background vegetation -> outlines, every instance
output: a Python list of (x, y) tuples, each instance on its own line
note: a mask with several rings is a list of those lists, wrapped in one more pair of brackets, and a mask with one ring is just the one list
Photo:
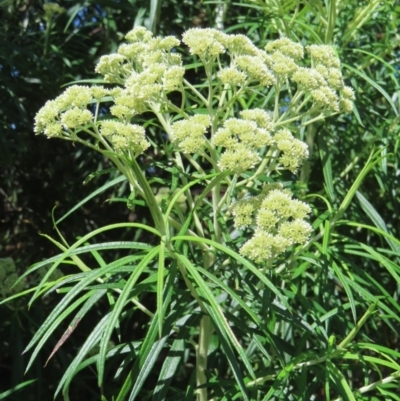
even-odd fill
[[(331, 119), (303, 130), (301, 134), (312, 150), (309, 162), (297, 176), (288, 177), (299, 195), (314, 206), (313, 223), (321, 245), (303, 256), (302, 262), (284, 272), (285, 294), (298, 314), (298, 321), (274, 308), (268, 316), (268, 322), (286, 367), (279, 376), (265, 382), (251, 395), (255, 401), (270, 393), (270, 399), (320, 399), (351, 398), (339, 384), (345, 377), (353, 390), (364, 389), (381, 378), (394, 377), (390, 381), (374, 386), (356, 399), (397, 400), (398, 396), (400, 310), (398, 299), (400, 279), (399, 256), (399, 149), (399, 75), (400, 41), (397, 25), (400, 15), (400, 7), (391, 1), (365, 1), (361, 2), (244, 0), (233, 2), (191, 1), (59, 1), (61, 9), (54, 13), (45, 10), (43, 1), (1, 1), (0, 58), (0, 191), (3, 202), (1, 222), (1, 257), (12, 257), (20, 275), (32, 264), (54, 254), (54, 246), (37, 233), (53, 234), (51, 211), (56, 204), (55, 216), (61, 216), (100, 186), (115, 178), (115, 173), (98, 175), (83, 186), (89, 174), (111, 167), (108, 161), (87, 149), (33, 135), (34, 115), (46, 101), (57, 96), (67, 82), (94, 77), (94, 66), (101, 55), (113, 52), (133, 25), (145, 25), (160, 35), (179, 35), (190, 27), (215, 27), (231, 33), (246, 33), (258, 46), (283, 35), (306, 44), (334, 44), (342, 63), (346, 81), (356, 89), (356, 108), (353, 114)], [(51, 400), (60, 378), (95, 324), (108, 308), (102, 302), (83, 322), (44, 369), (44, 362), (67, 327), (60, 327), (44, 347), (28, 373), (24, 376), (27, 359), (21, 352), (60, 297), (55, 293), (34, 303), (28, 313), (25, 298), (0, 306), (0, 399)], [(122, 186), (108, 189), (73, 213), (60, 227), (65, 237), (71, 239), (112, 222), (142, 219), (121, 202), (108, 202), (112, 198), (124, 198), (127, 189)], [(70, 394), (72, 400), (100, 398), (95, 371), (89, 367), (75, 377)], [(221, 375), (212, 378), (222, 390), (215, 393), (216, 399), (234, 399), (237, 389), (221, 355), (215, 353)], [(146, 322), (133, 316), (121, 333), (122, 338), (141, 339)], [(189, 358), (175, 375), (174, 389), (187, 389), (194, 362)], [(308, 369), (292, 368), (306, 361), (307, 357), (327, 360), (323, 368)], [(340, 362), (335, 363), (334, 338), (351, 346), (346, 354), (340, 354)], [(148, 377), (140, 399), (144, 399), (157, 384), (158, 371)], [(332, 341), (330, 348), (311, 334), (316, 327), (324, 329)], [(255, 362), (268, 376), (271, 368), (266, 357)], [(111, 376), (107, 394), (113, 394), (122, 383)], [(25, 282), (26, 286), (34, 285), (40, 278), (32, 274)], [(263, 305), (254, 300), (254, 311), (262, 311)], [(12, 393), (22, 382), (27, 386)], [(143, 158), (143, 165), (151, 163)]]

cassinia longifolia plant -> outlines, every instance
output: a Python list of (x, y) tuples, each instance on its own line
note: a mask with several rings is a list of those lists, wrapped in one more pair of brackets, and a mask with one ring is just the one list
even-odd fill
[[(109, 323), (111, 327), (100, 340), (99, 360), (104, 362), (112, 330), (135, 284), (146, 269), (157, 271), (157, 319), (161, 336), (168, 302), (166, 278), (175, 264), (202, 313), (196, 354), (197, 386), (206, 384), (207, 354), (211, 333), (217, 328), (219, 333), (225, 333), (232, 346), (245, 358), (237, 341), (214, 297), (208, 274), (216, 278), (213, 285), (222, 286), (219, 280), (232, 259), (254, 272), (260, 278), (260, 285), (270, 285), (265, 274), (285, 262), (281, 257), (292, 252), (295, 246), (306, 244), (313, 229), (307, 220), (311, 212), (309, 205), (294, 198), (292, 192), (278, 181), (282, 171), (297, 172), (309, 154), (307, 145), (297, 137), (301, 127), (353, 109), (354, 89), (344, 85), (339, 59), (330, 45), (312, 45), (305, 47), (286, 38), (271, 41), (261, 50), (244, 35), (226, 34), (214, 29), (190, 29), (183, 34), (182, 40), (199, 64), (185, 67), (177, 50), (181, 43), (176, 37), (155, 37), (143, 27), (136, 27), (125, 36), (128, 43), (120, 45), (117, 53), (101, 57), (95, 71), (104, 77), (104, 86), (70, 86), (57, 99), (48, 101), (35, 118), (35, 132), (51, 138), (60, 138), (76, 143), (81, 143), (101, 153), (111, 160), (128, 181), (134, 194), (144, 199), (153, 218), (154, 226), (135, 224), (159, 237), (158, 244), (145, 254), (124, 286)], [(157, 147), (157, 152), (170, 158), (179, 175), (174, 188), (152, 188), (146, 169), (140, 167), (141, 156), (152, 146)], [(166, 134), (169, 141), (151, 140), (144, 126), (136, 123), (147, 118), (150, 112), (158, 120), (160, 137)], [(189, 72), (194, 81), (184, 77), (189, 68), (197, 68), (203, 79)], [(198, 389), (198, 400), (207, 400), (207, 387)], [(262, 108), (251, 108), (253, 98), (264, 99)], [(225, 245), (233, 239), (237, 242), (239, 253)], [(203, 192), (197, 197), (190, 188), (202, 186)], [(103, 107), (109, 107), (107, 117)]]

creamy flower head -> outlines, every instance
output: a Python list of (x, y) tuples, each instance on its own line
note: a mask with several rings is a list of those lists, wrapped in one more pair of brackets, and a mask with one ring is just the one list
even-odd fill
[(56, 102), (58, 102), (60, 109), (67, 109), (75, 107), (82, 108), (86, 108), (88, 104), (92, 98), (91, 91), (90, 87), (86, 86), (74, 85), (69, 87), (57, 98), (56, 97)]
[(272, 66), (271, 67), (274, 72), (279, 76), (285, 77), (290, 76), (296, 72), (299, 67), (294, 60), (290, 57), (289, 57), (278, 51), (274, 53), (273, 54), (271, 58), (272, 62)]
[(340, 68), (340, 60), (336, 55), (333, 47), (329, 45), (311, 45), (307, 46), (307, 50), (310, 54), (314, 64), (321, 64), (329, 68), (329, 67)]
[(294, 42), (288, 38), (283, 38), (270, 42), (265, 46), (265, 50), (270, 53), (279, 52), (284, 55), (293, 59), (296, 60), (302, 59), (304, 55), (304, 49), (302, 45), (298, 43)]
[(341, 91), (341, 96), (339, 102), (340, 109), (344, 111), (345, 112), (351, 112), (353, 109), (353, 103), (355, 99), (355, 96), (353, 88), (346, 86), (344, 86)]
[(295, 138), (290, 131), (286, 129), (282, 129), (275, 134), (273, 138), (276, 143), (277, 148), (283, 153), (279, 160), (283, 167), (294, 173), (295, 173), (308, 157), (308, 149), (307, 145), (303, 142)]
[(215, 29), (209, 28), (203, 29), (197, 28), (193, 28), (186, 31), (182, 36), (182, 40), (189, 48), (190, 53), (197, 55), (202, 58), (214, 58), (219, 55), (224, 53), (226, 48), (225, 46), (228, 35), (225, 34)]
[(179, 66), (173, 66), (165, 70), (162, 78), (163, 86), (164, 90), (169, 92), (171, 91), (180, 90), (182, 86), (183, 81), (183, 77), (185, 73), (185, 69), (183, 67)]
[(230, 52), (231, 56), (246, 55), (255, 56), (259, 55), (260, 50), (255, 46), (247, 36), (239, 34), (235, 35), (227, 35), (226, 39), (224, 43), (226, 47)]
[(344, 86), (342, 89), (341, 93), (343, 97), (349, 100), (354, 101), (355, 99), (354, 89), (348, 86)]
[(218, 79), (221, 80), (222, 83), (231, 85), (233, 87), (237, 86), (242, 85), (246, 82), (247, 77), (246, 74), (240, 71), (233, 67), (227, 67), (220, 70), (217, 75)]
[(145, 132), (144, 128), (136, 124), (126, 124), (112, 120), (101, 121), (100, 130), (101, 135), (110, 140), (114, 148), (118, 152), (130, 152), (135, 157), (144, 152), (150, 145), (145, 136)]
[(101, 101), (102, 99), (108, 95), (110, 95), (110, 90), (105, 88), (102, 86), (94, 86), (90, 88), (90, 89), (92, 97), (97, 101)]
[(288, 190), (283, 189), (282, 185), (278, 183), (267, 184), (263, 189), (261, 194), (255, 197), (246, 197), (234, 203), (231, 207), (231, 211), (237, 228), (253, 226), (255, 230), (253, 237), (244, 244), (240, 251), (241, 254), (248, 257), (258, 263), (267, 261), (278, 256), (287, 250), (290, 246), (307, 242), (312, 229), (309, 223), (305, 220), (311, 212), (311, 208), (305, 203), (292, 198), (292, 193)]
[(330, 109), (334, 112), (338, 112), (340, 109), (339, 102), (339, 98), (336, 92), (328, 86), (323, 86), (318, 89), (315, 89), (310, 92), (312, 98), (315, 104), (320, 107)]
[(219, 166), (222, 170), (230, 170), (236, 174), (240, 174), (255, 167), (261, 161), (258, 151), (265, 146), (272, 145), (273, 140), (269, 130), (271, 126), (271, 119), (267, 113), (259, 109), (241, 111), (242, 119), (236, 118), (227, 119), (221, 127), (214, 134), (211, 141), (214, 146), (221, 146), (226, 150), (220, 155)]
[(144, 27), (136, 27), (127, 33), (125, 37), (127, 41), (131, 43), (142, 42), (146, 43), (150, 41), (151, 40), (153, 36), (152, 32), (148, 30)]
[(178, 144), (179, 148), (185, 153), (191, 154), (198, 152), (202, 152), (206, 143), (205, 133), (211, 124), (210, 116), (198, 114), (190, 117), (186, 119), (175, 122), (171, 127), (171, 139)]
[(260, 162), (260, 158), (257, 152), (239, 142), (235, 147), (226, 150), (220, 157), (218, 164), (222, 171), (229, 170), (235, 174), (240, 174), (248, 170), (252, 169)]
[(133, 69), (131, 65), (127, 62), (127, 58), (123, 55), (119, 54), (103, 55), (99, 61), (95, 68), (95, 72), (96, 72), (104, 76), (104, 80), (109, 83), (114, 83), (123, 84), (125, 79), (131, 73)]
[(37, 114), (35, 118), (35, 123), (34, 130), (36, 134), (44, 133), (47, 137), (60, 137), (67, 136), (81, 129), (85, 126), (93, 122), (93, 115), (87, 108), (88, 103), (92, 101), (92, 95), (91, 88), (84, 86), (74, 85), (69, 87), (58, 97), (54, 100), (47, 102)]
[(318, 70), (318, 68), (313, 68), (299, 67), (292, 77), (292, 80), (298, 84), (300, 88), (307, 91), (309, 90), (316, 89), (322, 86), (326, 86), (327, 83), (324, 77)]
[(83, 110), (77, 107), (73, 107), (75, 108), (68, 110), (62, 114), (61, 118), (61, 122), (64, 128), (72, 130), (81, 128), (86, 125), (91, 123), (93, 119), (92, 113), (88, 109)]
[(267, 66), (261, 56), (249, 56), (245, 55), (236, 57), (235, 62), (240, 68), (243, 72), (247, 73), (250, 82), (253, 81), (258, 81), (259, 84), (263, 86), (273, 86), (276, 82), (276, 78)]
[(257, 126), (264, 129), (268, 130), (272, 130), (273, 128), (273, 124), (271, 116), (264, 110), (257, 108), (252, 109), (243, 110), (239, 113), (244, 120), (248, 120), (256, 122)]

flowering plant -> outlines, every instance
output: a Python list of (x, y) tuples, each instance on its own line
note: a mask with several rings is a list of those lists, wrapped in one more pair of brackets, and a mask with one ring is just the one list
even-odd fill
[[(45, 289), (53, 290), (74, 283), (56, 309), (47, 319), (26, 349), (36, 346), (33, 358), (58, 324), (83, 303), (69, 327), (63, 340), (70, 335), (84, 315), (107, 293), (111, 311), (102, 318), (63, 377), (57, 391), (63, 389), (66, 396), (71, 379), (84, 361), (97, 364), (99, 384), (103, 385), (106, 359), (117, 353), (126, 354), (120, 369), (134, 359), (132, 373), (128, 375), (116, 399), (135, 398), (162, 349), (170, 342), (170, 353), (160, 373), (160, 379), (172, 381), (171, 373), (178, 367), (187, 345), (193, 345), (195, 353), (197, 400), (209, 400), (211, 370), (207, 365), (211, 347), (221, 346), (235, 376), (239, 392), (247, 399), (247, 392), (240, 365), (244, 364), (249, 380), (256, 384), (263, 372), (257, 372), (236, 336), (235, 310), (241, 309), (253, 325), (261, 322), (248, 305), (253, 298), (269, 293), (270, 302), (278, 301), (290, 309), (283, 293), (274, 283), (274, 276), (294, 262), (296, 246), (306, 246), (313, 230), (308, 220), (311, 210), (310, 206), (297, 199), (282, 179), (286, 171), (296, 173), (308, 156), (308, 147), (300, 138), (301, 128), (339, 113), (351, 111), (355, 92), (344, 84), (338, 58), (331, 46), (311, 45), (306, 48), (286, 38), (274, 40), (260, 50), (245, 35), (229, 35), (214, 29), (189, 29), (181, 38), (196, 61), (193, 67), (183, 65), (181, 56), (177, 51), (180, 41), (174, 37), (156, 38), (146, 28), (138, 27), (129, 32), (117, 53), (102, 57), (95, 70), (104, 77), (103, 86), (71, 86), (55, 100), (49, 100), (36, 116), (35, 133), (83, 144), (109, 158), (130, 184), (131, 197), (143, 198), (152, 216), (152, 224), (122, 223), (104, 227), (86, 235), (71, 245), (54, 241), (63, 252), (45, 263), (54, 262), (35, 292), (34, 299)], [(110, 350), (110, 341), (116, 327), (126, 318), (128, 310), (144, 312), (151, 320), (144, 342), (122, 342)], [(139, 233), (147, 231), (156, 238), (147, 243), (135, 241), (122, 243), (89, 244), (98, 233), (117, 228), (128, 228)], [(142, 155), (152, 146), (170, 176), (160, 185), (142, 165)], [(82, 271), (65, 276), (49, 285), (46, 281), (59, 265), (68, 261)], [(156, 291), (155, 313), (151, 311), (140, 301), (144, 294)], [(111, 262), (104, 255), (114, 248), (129, 249), (129, 254)], [(96, 264), (89, 266), (80, 256), (83, 252), (95, 255)], [(265, 99), (262, 108), (250, 106), (256, 97)], [(255, 278), (241, 288), (239, 282), (248, 274)], [(191, 67), (204, 78), (189, 79)], [(195, 304), (184, 301), (189, 293)], [(160, 141), (160, 129), (168, 140)], [(34, 265), (31, 271), (41, 267), (45, 262)], [(234, 265), (245, 269), (234, 271)], [(122, 276), (122, 284), (115, 280)]]

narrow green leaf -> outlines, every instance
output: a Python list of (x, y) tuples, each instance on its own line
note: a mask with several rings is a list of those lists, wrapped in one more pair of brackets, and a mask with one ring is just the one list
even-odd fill
[(400, 352), (395, 350), (378, 344), (360, 342), (362, 343), (357, 343), (357, 346), (362, 349), (367, 349), (378, 353), (383, 354), (387, 357), (396, 358), (400, 360)]
[(54, 395), (55, 399), (62, 387), (63, 389), (63, 395), (65, 400), (68, 401), (69, 399), (68, 390), (69, 392), (69, 386), (73, 378), (76, 374), (77, 368), (87, 354), (100, 340), (110, 315), (110, 312), (102, 318), (89, 335), (80, 349), (78, 353), (65, 371), (63, 376), (60, 381)]
[[(357, 190), (356, 195), (360, 203), (360, 206), (376, 226), (376, 227), (389, 234), (387, 227), (384, 221), (380, 215), (368, 200)], [(392, 241), (388, 237), (384, 237), (393, 251), (400, 255), (400, 247), (397, 243)]]
[(167, 334), (159, 340), (155, 341), (149, 352), (147, 356), (144, 360), (142, 366), (138, 375), (135, 379), (134, 385), (132, 390), (128, 401), (134, 401), (149, 374), (152, 370), (168, 338)]
[(397, 265), (380, 253), (374, 250), (373, 248), (361, 243), (358, 244), (364, 249), (377, 261), (382, 264), (396, 281), (399, 286), (400, 284), (400, 266)]
[(361, 318), (356, 324), (355, 326), (342, 342), (338, 345), (338, 348), (346, 348), (350, 342), (354, 339), (356, 335), (364, 324), (365, 324), (369, 317), (373, 314), (375, 310), (377, 305), (375, 303), (371, 305), (370, 305), (366, 312), (364, 314)]
[(396, 116), (399, 116), (399, 113), (395, 104), (392, 99), (386, 91), (378, 84), (364, 73), (364, 72), (357, 69), (347, 64), (343, 63), (342, 66), (351, 71), (363, 79), (367, 82), (385, 97), (389, 104), (392, 108), (393, 109)]
[(104, 368), (108, 344), (115, 327), (123, 309), (124, 308), (133, 287), (143, 272), (151, 261), (159, 252), (160, 246), (158, 246), (149, 251), (148, 253), (136, 267), (127, 281), (123, 290), (120, 294), (112, 312), (107, 326), (104, 332), (100, 345), (99, 356), (97, 364), (99, 388), (102, 386), (104, 374)]
[(158, 378), (157, 384), (154, 390), (152, 401), (164, 401), (169, 388), (171, 382), (175, 375), (185, 351), (185, 344), (187, 337), (188, 332), (191, 326), (190, 324), (186, 324), (179, 328), (178, 337), (174, 341), (163, 364), (161, 371)]
[(341, 390), (347, 398), (344, 398), (348, 401), (357, 401), (353, 394), (352, 390), (351, 390), (350, 386), (341, 372), (337, 367), (336, 365), (331, 362), (327, 362), (327, 368), (331, 373), (331, 377), (333, 377), (337, 388)]
[(235, 259), (249, 270), (265, 284), (280, 300), (287, 309), (291, 310), (286, 298), (282, 294), (267, 278), (262, 272), (246, 259), (234, 251), (214, 241), (205, 238), (201, 238), (192, 236), (186, 236), (180, 235), (172, 238), (171, 237), (171, 241), (180, 241), (178, 240), (193, 242), (198, 243), (202, 242), (207, 244), (225, 253)]
[(161, 0), (151, 0), (150, 3), (150, 11), (148, 29), (155, 35), (156, 33), (156, 28), (159, 21), (161, 9)]
[(33, 345), (37, 343), (37, 345), (34, 350), (28, 363), (26, 368), (26, 372), (29, 370), (39, 352), (53, 332), (57, 329), (67, 316), (71, 313), (81, 304), (87, 299), (93, 295), (94, 291), (89, 291), (73, 303), (61, 313), (55, 312), (53, 311), (45, 322), (40, 328), (26, 348), (23, 353), (26, 353)]
[(361, 360), (361, 359), (366, 362), (370, 362), (371, 364), (384, 366), (393, 370), (396, 372), (400, 372), (400, 365), (393, 360), (387, 360), (368, 355), (360, 355), (348, 352), (341, 355), (344, 359)]
[[(336, 199), (333, 182), (332, 161), (332, 156), (330, 151), (328, 147), (328, 144), (324, 135), (323, 136), (320, 130), (320, 135), (317, 135), (318, 143), (319, 154), (323, 169), (324, 181), (324, 185), (330, 201), (334, 202)], [(334, 0), (331, 2), (334, 3)]]
[[(331, 359), (333, 352), (335, 348), (335, 340), (336, 340), (334, 335), (333, 335), (329, 337), (328, 342), (327, 352), (326, 354), (327, 358), (327, 362), (332, 362), (331, 361)], [(325, 394), (327, 398), (327, 401), (330, 401), (330, 383), (329, 378), (330, 374), (329, 369), (329, 363), (326, 365), (325, 378)]]
[[(23, 352), (27, 352), (44, 334), (50, 326), (54, 321), (58, 321), (58, 318), (72, 300), (76, 296), (91, 283), (102, 276), (108, 274), (121, 265), (128, 264), (132, 258), (129, 255), (116, 261), (108, 265), (107, 267), (87, 272), (85, 278), (81, 279), (75, 286), (59, 303), (53, 310), (42, 325), (39, 328), (30, 342)], [(88, 296), (86, 293), (84, 297)], [(91, 295), (89, 292), (89, 297)]]
[(377, 164), (381, 161), (384, 156), (380, 156), (381, 151), (379, 150), (374, 153), (371, 153), (364, 167), (357, 177), (350, 189), (348, 190), (347, 194), (343, 200), (335, 216), (333, 221), (338, 221), (344, 213), (350, 204), (354, 196), (362, 182), (370, 170)]
[(163, 305), (163, 292), (164, 288), (165, 256), (165, 239), (161, 241), (159, 252), (158, 264), (157, 287), (157, 315), (159, 320), (158, 324), (159, 328), (159, 338), (163, 337), (162, 336), (162, 330), (164, 317), (163, 310), (164, 310)]
[(68, 249), (64, 246), (58, 242), (51, 238), (45, 235), (45, 237), (58, 246), (58, 247), (65, 252), (59, 258), (55, 260), (54, 264), (49, 270), (44, 277), (41, 283), (37, 287), (33, 296), (29, 303), (30, 306), (37, 297), (39, 292), (44, 284), (51, 274), (60, 263), (65, 259), (71, 256), (75, 261), (76, 264), (79, 264), (79, 268), (83, 271), (89, 271), (90, 269), (83, 264), (72, 256), (72, 252), (81, 245), (89, 241), (93, 237), (104, 232), (118, 228), (140, 228), (150, 232), (156, 235), (161, 237), (161, 233), (152, 227), (143, 224), (137, 223), (118, 223), (102, 227), (91, 232), (87, 234), (81, 238), (70, 247)]
[(38, 379), (31, 379), (33, 380), (28, 380), (17, 385), (13, 387), (13, 388), (2, 393), (0, 393), (0, 400), (3, 400), (7, 398), (12, 394), (17, 391), (35, 382)]
[(109, 188), (117, 184), (126, 180), (126, 176), (120, 176), (103, 185), (99, 188), (94, 191), (89, 195), (85, 198), (79, 202), (72, 208), (54, 223), (57, 225), (82, 206), (90, 200), (92, 199)]
[(91, 309), (96, 302), (106, 293), (106, 290), (96, 290), (93, 294), (85, 303), (77, 314), (53, 349), (44, 366), (46, 366), (52, 357), (71, 335), (87, 312)]
[[(352, 312), (354, 321), (357, 321), (357, 317), (355, 301), (350, 287), (342, 272), (340, 267), (337, 265), (335, 261), (332, 261), (331, 265), (338, 279), (343, 286), (348, 297)], [(343, 261), (342, 264), (343, 266)]]
[(329, 255), (329, 246), (331, 237), (330, 226), (330, 222), (329, 220), (325, 220), (324, 230), (323, 241), (322, 250), (324, 255)]
[(225, 284), (214, 275), (208, 271), (198, 266), (197, 270), (212, 281), (214, 282), (226, 292), (235, 300), (238, 302), (238, 303), (246, 312), (253, 320), (258, 326), (260, 324), (260, 320), (256, 313), (245, 303), (241, 297), (237, 295), (234, 291)]
[[(211, 181), (197, 198), (194, 206), (182, 227), (179, 232), (179, 235), (185, 235), (188, 229), (193, 217), (194, 213), (202, 203), (204, 198), (209, 194), (214, 187), (220, 183), (226, 178), (230, 171), (225, 171), (217, 176)], [(173, 204), (172, 202), (176, 202), (179, 197), (184, 191), (180, 190), (175, 195), (172, 200), (171, 204), (166, 212), (172, 210)], [(202, 180), (197, 180), (189, 184), (184, 188), (191, 186), (191, 185), (201, 181)], [(177, 241), (176, 249), (180, 249), (181, 241)], [(212, 178), (216, 174), (210, 174), (204, 178)]]
[[(127, 376), (124, 383), (121, 388), (115, 401), (126, 401), (126, 398), (131, 388), (136, 384), (137, 378), (141, 371), (149, 355), (153, 348), (158, 332), (158, 318), (156, 313), (151, 320), (150, 325), (145, 338), (140, 349), (139, 354), (130, 372)], [(173, 263), (170, 268), (170, 273), (168, 277), (168, 282), (165, 288), (165, 292), (164, 297), (165, 301), (163, 307), (166, 308), (170, 301), (173, 290), (173, 284), (175, 280), (176, 267)], [(143, 383), (147, 376), (141, 374), (141, 381), (140, 385), (135, 385), (134, 391), (131, 392), (130, 397), (134, 399), (139, 392)], [(177, 315), (182, 312), (185, 305), (183, 304), (177, 308)], [(171, 329), (171, 327), (166, 327), (166, 323), (164, 323), (164, 332), (167, 329)], [(146, 373), (151, 373), (147, 368)], [(161, 312), (165, 315), (165, 309)]]
[[(209, 307), (207, 303), (203, 304), (207, 309), (216, 327), (222, 336), (221, 340), (226, 337), (236, 350), (241, 357), (250, 375), (255, 379), (255, 375), (248, 359), (242, 347), (238, 341), (225, 317), (223, 312), (219, 304), (215, 298), (212, 292), (197, 271), (196, 267), (183, 255), (179, 254), (176, 254), (177, 258), (183, 263), (195, 281), (198, 286), (198, 290), (203, 297), (209, 302)], [(242, 395), (247, 400), (247, 396), (242, 378), (240, 372), (237, 367), (236, 359), (233, 355), (233, 359), (228, 358), (233, 370), (239, 386), (242, 390)]]

